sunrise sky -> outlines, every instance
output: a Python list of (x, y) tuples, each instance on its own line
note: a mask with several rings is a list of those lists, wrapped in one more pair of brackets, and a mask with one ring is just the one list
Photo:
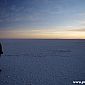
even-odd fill
[(77, 39), (85, 39), (85, 0), (0, 0), (0, 38), (18, 38), (29, 39), (29, 38), (36, 39), (34, 38), (43, 39)]

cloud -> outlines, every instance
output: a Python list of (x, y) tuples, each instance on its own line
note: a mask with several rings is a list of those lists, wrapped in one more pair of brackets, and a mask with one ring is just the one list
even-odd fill
[(64, 30), (71, 32), (85, 32), (85, 25), (81, 25), (81, 24), (77, 26), (69, 26)]
[(85, 32), (85, 28), (79, 28), (81, 29), (77, 28), (79, 29), (71, 29), (67, 31), (76, 31), (81, 32)]

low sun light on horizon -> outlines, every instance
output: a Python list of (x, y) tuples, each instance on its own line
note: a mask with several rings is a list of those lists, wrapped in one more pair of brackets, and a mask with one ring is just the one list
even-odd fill
[(0, 35), (1, 34), (0, 38), (5, 39), (3, 38), (10, 39), (85, 39), (85, 32), (84, 32), (82, 28), (82, 30), (78, 29), (73, 30), (71, 29), (69, 30), (65, 29), (61, 30), (53, 29), (46, 29), (38, 30), (40, 29), (33, 30), (29, 29), (31, 30), (13, 30), (5, 31), (7, 32), (1, 31)]

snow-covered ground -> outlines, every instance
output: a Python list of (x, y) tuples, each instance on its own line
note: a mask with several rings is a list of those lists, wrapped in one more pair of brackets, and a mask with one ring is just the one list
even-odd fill
[(0, 40), (2, 42), (4, 53), (1, 58), (0, 61), (0, 67), (2, 70), (2, 72), (0, 72), (0, 85), (74, 85), (73, 82), (73, 81), (78, 80), (85, 80), (85, 40)]

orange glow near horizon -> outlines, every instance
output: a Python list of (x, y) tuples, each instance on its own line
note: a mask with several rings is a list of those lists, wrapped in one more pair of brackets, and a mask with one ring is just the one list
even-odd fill
[[(2, 35), (0, 32), (0, 38), (7, 38), (20, 39), (85, 39), (85, 32), (73, 31), (51, 31), (53, 32), (44, 30), (42, 31), (36, 30), (34, 31), (29, 31), (31, 32), (26, 31), (22, 32), (18, 31), (12, 31), (4, 33), (2, 31)], [(36, 32), (35, 33), (35, 31), (36, 31)]]

